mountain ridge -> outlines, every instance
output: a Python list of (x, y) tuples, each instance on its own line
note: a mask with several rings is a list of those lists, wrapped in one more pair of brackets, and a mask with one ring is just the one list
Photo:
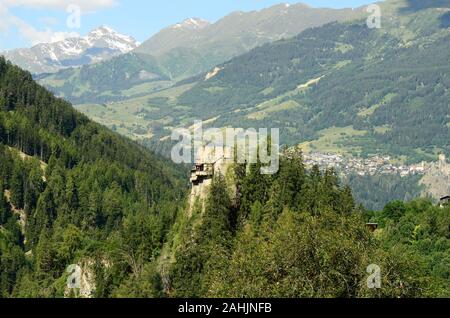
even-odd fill
[[(213, 23), (208, 23), (200, 19), (187, 19), (184, 23), (194, 21), (202, 27), (189, 28), (181, 27), (183, 23), (170, 26), (162, 30), (143, 43), (130, 54), (152, 61), (151, 69), (158, 69), (160, 76), (174, 82), (208, 70), (215, 65), (222, 63), (240, 54), (247, 52), (257, 46), (283, 38), (293, 36), (308, 28), (325, 24), (334, 21), (350, 20), (365, 14), (364, 8), (352, 9), (326, 9), (308, 7), (302, 4), (288, 6), (281, 4), (263, 10), (247, 12), (234, 12)], [(80, 71), (74, 70), (67, 72), (62, 72), (42, 78), (40, 82), (58, 95), (67, 98), (75, 104), (95, 102), (98, 97), (105, 101), (121, 100), (121, 91), (125, 91), (135, 86), (153, 81), (141, 80), (137, 77), (138, 72), (128, 72), (127, 68), (122, 68), (122, 73), (117, 75), (121, 78), (130, 75), (130, 84), (124, 84), (120, 91), (111, 78), (109, 83), (110, 89), (105, 86), (98, 87), (95, 80), (90, 80), (90, 76), (84, 74), (96, 74), (94, 78), (105, 78), (102, 68), (108, 68), (117, 63), (114, 59), (101, 66), (95, 65), (83, 67)], [(145, 68), (141, 70), (148, 72), (150, 70)]]
[[(381, 30), (367, 28), (365, 19), (331, 24), (306, 30), (295, 37), (266, 44), (215, 66), (204, 72), (157, 91), (143, 89), (138, 96), (127, 96), (123, 100), (109, 103), (88, 103), (76, 106), (81, 111), (132, 138), (147, 140), (152, 147), (158, 142), (167, 140), (173, 127), (190, 127), (194, 119), (203, 119), (215, 127), (281, 127), (282, 144), (307, 146), (310, 150), (326, 153), (337, 151), (342, 154), (354, 156), (387, 155), (409, 164), (424, 161), (435, 162), (439, 154), (449, 155), (447, 138), (450, 126), (448, 122), (448, 53), (449, 29), (442, 26), (442, 19), (447, 11), (434, 4), (422, 10), (409, 10), (409, 1), (390, 0), (381, 4), (383, 15)], [(156, 145), (159, 150), (168, 145)], [(450, 8), (450, 0), (445, 3)]]
[(85, 36), (67, 38), (66, 40), (50, 43), (42, 43), (29, 48), (19, 49), (3, 52), (6, 58), (28, 70), (32, 73), (52, 73), (70, 67), (78, 67), (89, 64), (97, 63), (131, 51), (136, 48), (139, 44), (135, 39), (130, 36), (124, 35), (105, 25), (102, 25), (92, 30)]
[[(413, 146), (429, 148), (428, 153), (436, 151), (449, 152), (448, 147), (440, 136), (448, 136), (448, 109), (445, 103), (447, 79), (445, 71), (449, 57), (445, 50), (450, 35), (449, 30), (440, 24), (444, 11), (434, 7), (421, 10), (415, 13), (403, 13), (406, 1), (387, 1), (381, 5), (384, 25), (380, 30), (367, 28), (364, 21), (331, 24), (307, 30), (293, 38), (264, 45), (215, 67), (215, 77), (205, 73), (180, 84), (190, 83), (191, 87), (176, 97), (177, 103), (190, 109), (186, 116), (206, 119), (220, 117), (215, 120), (214, 125), (220, 127), (236, 122), (243, 127), (273, 126), (290, 128), (283, 133), (285, 142), (295, 144), (296, 140), (311, 141), (319, 138), (320, 131), (334, 127), (343, 129), (352, 125), (359, 131), (369, 130), (378, 142), (367, 147), (363, 152), (385, 151), (390, 153), (415, 155), (406, 148)], [(380, 145), (391, 139), (398, 147), (385, 148)], [(405, 87), (401, 90), (394, 83), (397, 76)], [(436, 92), (431, 76), (442, 89)], [(410, 133), (417, 137), (413, 141), (405, 141)], [(416, 127), (416, 133), (408, 132), (408, 125)], [(401, 109), (411, 117), (403, 116), (397, 108)], [(419, 117), (431, 122), (427, 124), (419, 121)], [(368, 140), (361, 138), (361, 145), (367, 144)], [(380, 92), (370, 92), (367, 85)], [(349, 83), (358, 89), (348, 90)], [(293, 130), (297, 132), (294, 138), (289, 137)], [(434, 59), (426, 58), (426, 54), (434, 55)], [(433, 157), (436, 161), (439, 152), (435, 152)], [(424, 106), (410, 107), (410, 103)], [(425, 113), (433, 112), (433, 119)], [(357, 142), (348, 140), (354, 147)], [(419, 81), (415, 90), (414, 81)], [(181, 116), (172, 114), (173, 119)], [(294, 117), (300, 124), (294, 124)], [(419, 161), (425, 157), (416, 156)], [(426, 110), (425, 103), (431, 104)], [(387, 112), (392, 118), (386, 117)]]

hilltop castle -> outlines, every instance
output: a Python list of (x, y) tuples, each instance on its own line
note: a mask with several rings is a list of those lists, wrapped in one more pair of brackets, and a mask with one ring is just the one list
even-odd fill
[(208, 193), (208, 189), (212, 182), (214, 176), (218, 174), (226, 175), (228, 170), (234, 163), (234, 154), (232, 148), (225, 147), (224, 150), (213, 147), (206, 147), (204, 146), (199, 149), (195, 157), (195, 165), (191, 172), (191, 176), (190, 181), (192, 185), (192, 188), (190, 196), (190, 207), (192, 208), (196, 198), (205, 199)]
[(450, 165), (448, 165), (446, 161), (446, 156), (444, 154), (440, 154), (442, 155), (439, 155), (439, 170), (443, 173), (450, 175)]

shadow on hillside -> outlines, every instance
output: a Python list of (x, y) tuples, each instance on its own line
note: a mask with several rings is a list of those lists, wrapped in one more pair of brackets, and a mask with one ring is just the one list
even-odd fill
[(445, 14), (441, 17), (441, 26), (444, 28), (449, 28), (450, 26), (450, 12), (449, 12)]
[[(407, 6), (402, 9), (401, 12), (406, 13), (411, 13), (426, 9), (433, 8), (450, 8), (450, 0), (407, 0)], [(441, 27), (446, 28), (450, 27), (450, 11), (441, 16), (440, 21), (441, 19)]]

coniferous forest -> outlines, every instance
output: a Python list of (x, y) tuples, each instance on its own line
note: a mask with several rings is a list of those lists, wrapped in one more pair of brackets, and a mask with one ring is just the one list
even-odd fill
[(143, 148), (90, 121), (64, 101), (53, 97), (51, 93), (34, 83), (30, 74), (0, 59), (0, 191), (0, 266), (1, 270), (0, 291), (2, 297), (49, 297), (64, 296), (67, 278), (65, 272), (68, 265), (87, 260), (99, 262), (94, 267), (103, 270), (105, 262), (112, 265), (105, 273), (97, 275), (99, 281), (95, 296), (102, 297), (122, 294), (122, 284), (130, 278), (148, 272), (150, 264), (158, 257), (167, 233), (179, 212), (186, 188), (183, 171), (158, 157), (150, 154)]
[[(398, 201), (390, 204), (379, 212), (366, 211), (354, 201), (351, 189), (340, 184), (333, 170), (321, 172), (316, 166), (310, 171), (305, 171), (300, 155), (283, 159), (279, 173), (272, 177), (259, 175), (259, 165), (252, 165), (247, 173), (245, 167), (239, 166), (233, 171), (239, 195), (235, 198), (230, 197), (225, 178), (219, 177), (214, 180), (203, 212), (199, 205), (189, 220), (184, 220), (175, 249), (175, 261), (171, 269), (172, 285), (168, 295), (178, 297), (235, 297), (256, 298), (261, 296), (278, 298), (345, 297), (449, 297), (449, 242), (450, 210), (437, 207), (425, 200), (414, 201), (406, 204)], [(373, 264), (380, 266), (382, 273), (382, 289), (368, 289), (366, 268)], [(374, 234), (365, 225), (375, 222), (381, 226)]]
[[(187, 191), (185, 171), (88, 119), (35, 83), (30, 74), (0, 59), (0, 250), (0, 297), (76, 297), (76, 292), (67, 289), (67, 266), (80, 263), (92, 272), (95, 281), (91, 297), (449, 297), (448, 283), (450, 278), (450, 207), (439, 208), (426, 200), (390, 203), (380, 212), (368, 212), (354, 200), (351, 189), (340, 182), (333, 170), (305, 169), (300, 154), (283, 157), (280, 170), (275, 176), (260, 175), (260, 165), (234, 166), (227, 176), (216, 175), (205, 202), (197, 202), (188, 214), (186, 205)], [(381, 267), (382, 289), (367, 288), (367, 267), (372, 264)], [(381, 227), (374, 233), (365, 225), (375, 221)], [(230, 177), (234, 182), (234, 190), (230, 190)]]
[[(287, 145), (298, 145), (300, 139), (322, 145), (322, 132), (341, 127), (341, 138), (331, 146), (346, 147), (349, 152), (390, 154), (415, 163), (449, 153), (448, 54), (450, 35), (435, 19), (442, 11), (429, 11), (415, 15), (390, 14), (390, 32), (370, 30), (361, 19), (356, 23), (332, 23), (305, 31), (295, 37), (260, 46), (219, 65), (214, 72), (187, 78), (147, 97), (145, 87), (131, 88), (146, 81), (166, 81), (173, 80), (151, 56), (125, 55), (95, 67), (84, 67), (80, 78), (113, 95), (84, 92), (79, 99), (97, 99), (97, 103), (123, 101), (132, 96), (142, 97), (142, 104), (126, 120), (152, 120), (149, 126), (132, 125), (133, 130), (158, 137), (133, 141), (92, 120), (33, 80), (33, 75), (0, 56), (0, 298), (424, 298), (450, 298), (450, 204), (421, 197), (420, 176), (351, 175), (342, 180), (332, 168), (305, 165), (301, 151), (294, 147), (281, 154), (279, 171), (273, 175), (260, 174), (261, 164), (234, 164), (223, 173), (215, 173), (205, 196), (191, 197), (188, 169), (148, 149), (170, 154), (172, 144), (165, 138), (171, 129), (196, 117), (226, 128), (231, 123), (244, 127), (255, 125), (286, 127), (281, 133)], [(73, 288), (70, 284), (74, 264), (80, 269), (84, 285)], [(182, 52), (169, 60), (177, 62), (173, 69), (196, 68), (183, 60)], [(58, 88), (68, 96), (78, 91), (68, 81)], [(119, 104), (102, 104), (102, 112), (116, 112)], [(58, 72), (56, 83), (63, 80), (76, 69)], [(115, 122), (110, 126), (123, 133), (126, 124)], [(404, 198), (384, 205), (393, 198)], [(130, 95), (122, 96), (125, 87)], [(377, 273), (380, 281), (371, 280)]]

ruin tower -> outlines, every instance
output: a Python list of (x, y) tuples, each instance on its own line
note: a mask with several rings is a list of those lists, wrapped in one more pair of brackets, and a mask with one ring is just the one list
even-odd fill
[(440, 154), (442, 155), (439, 155), (439, 166), (441, 169), (444, 165), (445, 167), (446, 161), (446, 156), (444, 154)]
[(208, 194), (209, 188), (215, 175), (220, 174), (226, 176), (229, 171), (229, 169), (234, 163), (234, 153), (232, 148), (228, 147), (220, 148), (215, 147), (202, 146), (198, 150), (195, 156), (195, 164), (191, 171), (191, 176), (190, 180), (192, 187), (190, 196), (189, 213), (191, 213), (194, 204), (197, 199), (204, 201)]
[(444, 174), (446, 175), (450, 175), (450, 164), (447, 164), (446, 158), (445, 154), (441, 154), (440, 156), (439, 154), (439, 171)]

